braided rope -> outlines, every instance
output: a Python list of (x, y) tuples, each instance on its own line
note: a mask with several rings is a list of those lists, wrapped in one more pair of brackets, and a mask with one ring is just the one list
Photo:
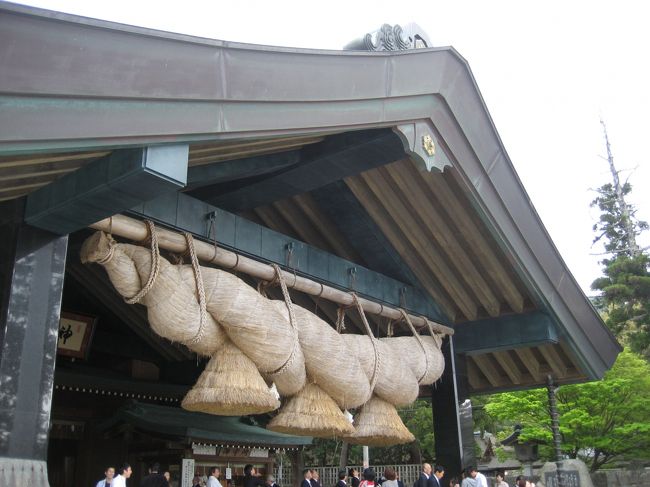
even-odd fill
[(150, 274), (146, 284), (136, 295), (130, 298), (125, 298), (125, 302), (129, 304), (134, 304), (139, 302), (152, 288), (160, 270), (160, 254), (158, 244), (158, 239), (154, 223), (149, 220), (145, 220), (146, 225), (148, 227), (152, 260)]
[(195, 250), (193, 237), (190, 233), (186, 232), (184, 234), (186, 240), (188, 252), (190, 256), (196, 284), (200, 311), (200, 319), (199, 328), (195, 336), (189, 340), (189, 344), (197, 344), (203, 339), (207, 317), (207, 308), (205, 292), (200, 265)]
[(345, 308), (341, 307), (340, 306), (337, 310), (336, 329), (337, 333), (341, 334), (342, 330), (346, 330), (345, 321)]
[(278, 375), (286, 372), (295, 360), (297, 352), (297, 347), (299, 346), (298, 331), (292, 302), (289, 294), (288, 289), (280, 268), (277, 264), (271, 264), (275, 272), (275, 277), (272, 282), (277, 281), (279, 282), (287, 309), (289, 314), (289, 318), (290, 324), (294, 332), (294, 340), (291, 353), (286, 362), (278, 369), (270, 373), (273, 375)]
[(375, 359), (374, 362), (373, 372), (370, 383), (370, 393), (371, 396), (378, 380), (380, 365), (380, 357), (376, 341), (366, 317), (363, 309), (358, 299), (357, 293), (350, 293), (352, 297), (354, 305), (355, 305), (358, 311), (365, 328), (366, 332), (370, 338), (373, 347)]
[(439, 348), (441, 347), (443, 339), (443, 335), (435, 332), (432, 325), (430, 321), (423, 317), (424, 320), (429, 330), (430, 334), (433, 338)]
[(107, 234), (108, 242), (109, 247), (106, 255), (102, 258), (96, 261), (99, 265), (104, 265), (111, 261), (114, 256), (114, 251), (116, 246), (116, 242), (113, 238), (111, 234)]
[(418, 342), (421, 348), (425, 358), (425, 368), (422, 376), (418, 379), (418, 383), (421, 383), (422, 379), (426, 376), (429, 368), (429, 362), (428, 357), (425, 346), (419, 334), (416, 330), (409, 316), (404, 309), (398, 307), (398, 310), (408, 325), (411, 331)]

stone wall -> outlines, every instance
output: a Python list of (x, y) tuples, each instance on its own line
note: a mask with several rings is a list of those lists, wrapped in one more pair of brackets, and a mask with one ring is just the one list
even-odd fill
[(622, 470), (618, 469), (608, 470), (602, 470), (591, 474), (594, 487), (650, 487), (650, 469), (646, 468), (639, 468), (637, 469), (628, 469)]

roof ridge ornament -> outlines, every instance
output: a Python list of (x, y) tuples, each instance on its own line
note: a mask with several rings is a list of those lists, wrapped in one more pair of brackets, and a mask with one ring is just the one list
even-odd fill
[(398, 24), (393, 25), (385, 23), (377, 30), (367, 33), (363, 36), (348, 43), (343, 49), (348, 50), (381, 51), (401, 51), (405, 50), (425, 48), (431, 45), (428, 37), (420, 27), (414, 23), (407, 24), (403, 27)]

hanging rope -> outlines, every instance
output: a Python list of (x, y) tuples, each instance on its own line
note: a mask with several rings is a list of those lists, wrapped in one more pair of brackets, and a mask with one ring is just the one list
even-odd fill
[(115, 247), (117, 243), (114, 239), (111, 234), (107, 234), (108, 244), (108, 250), (106, 255), (102, 258), (98, 260), (97, 261), (98, 264), (103, 265), (107, 263), (113, 259)]
[(411, 320), (409, 316), (403, 308), (398, 308), (398, 310), (409, 327), (413, 335), (416, 339), (424, 355), (425, 359), (425, 368), (422, 376), (418, 379), (418, 383), (421, 383), (422, 380), (426, 375), (429, 368), (429, 362), (428, 357), (425, 346), (419, 334), (413, 325)]
[(393, 321), (392, 319), (388, 319), (387, 328), (387, 337), (392, 337), (394, 332), (393, 331)]
[(373, 347), (375, 359), (374, 364), (373, 371), (370, 383), (370, 392), (371, 396), (376, 385), (378, 378), (378, 374), (380, 367), (380, 358), (377, 346), (376, 340), (373, 334), (362, 307), (358, 299), (357, 293), (350, 293), (352, 297), (354, 305), (355, 305), (358, 311), (366, 331), (366, 332), (370, 338)]
[(194, 274), (198, 297), (200, 313), (200, 319), (199, 328), (195, 336), (190, 341), (191, 344), (195, 344), (199, 342), (203, 339), (207, 317), (207, 307), (203, 280), (199, 262), (195, 250), (193, 236), (189, 233), (185, 231), (184, 235), (187, 245), (187, 249), (189, 253)]
[(345, 318), (346, 308), (344, 307), (339, 307), (337, 310), (336, 329), (337, 333), (341, 334), (342, 330), (346, 330), (345, 322)]
[(431, 335), (439, 348), (441, 348), (443, 337), (441, 334), (435, 332), (431, 323), (428, 319), (424, 318), (423, 318), (428, 328)]
[(280, 268), (277, 264), (271, 264), (275, 272), (275, 276), (272, 282), (279, 282), (287, 309), (288, 311), (290, 324), (294, 332), (294, 338), (293, 347), (290, 355), (285, 363), (280, 368), (270, 373), (273, 375), (279, 375), (286, 371), (291, 366), (295, 359), (297, 352), (297, 348), (299, 345), (298, 330), (292, 301), (288, 291), (288, 289)]
[(130, 298), (125, 298), (125, 302), (129, 304), (134, 304), (139, 302), (152, 288), (160, 270), (160, 255), (156, 230), (153, 222), (149, 220), (145, 220), (148, 229), (149, 235), (148, 239), (150, 243), (151, 253), (151, 268), (149, 277), (144, 287), (134, 296)]

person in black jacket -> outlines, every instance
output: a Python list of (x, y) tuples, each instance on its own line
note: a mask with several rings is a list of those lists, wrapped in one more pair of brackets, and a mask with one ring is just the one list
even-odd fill
[(354, 469), (355, 468), (350, 468), (348, 472), (348, 474), (350, 482), (351, 487), (359, 487), (360, 481), (359, 474), (358, 470)]
[(244, 487), (261, 487), (265, 486), (265, 481), (257, 475), (255, 468), (251, 464), (247, 464), (244, 469)]
[(335, 487), (347, 487), (346, 478), (346, 474), (345, 470), (339, 470), (338, 475), (338, 481)]
[(435, 466), (433, 470), (433, 475), (430, 476), (429, 482), (431, 487), (442, 487), (442, 485), (441, 481), (444, 474), (445, 468), (441, 465), (435, 465)]
[(311, 477), (311, 473), (310, 469), (304, 469), (303, 472), (303, 479), (301, 485), (301, 487), (311, 487), (311, 482), (310, 484)]
[(431, 487), (429, 482), (432, 470), (430, 464), (424, 463), (422, 467), (422, 471), (418, 479), (414, 484), (413, 487)]
[(169, 484), (163, 474), (159, 472), (160, 470), (160, 466), (158, 463), (154, 463), (149, 470), (150, 473), (143, 479), (141, 483), (141, 487), (169, 487)]

